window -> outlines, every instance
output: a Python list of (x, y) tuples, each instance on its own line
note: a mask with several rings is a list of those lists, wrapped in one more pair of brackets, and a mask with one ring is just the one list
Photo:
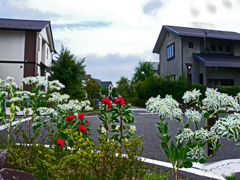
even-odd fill
[(46, 57), (48, 60), (48, 47), (47, 50), (47, 57)]
[(223, 50), (223, 46), (218, 46), (218, 49), (221, 53)]
[(40, 38), (38, 38), (38, 51), (40, 51)]
[(175, 52), (174, 43), (173, 43), (168, 46), (167, 47), (167, 60), (169, 60), (173, 58), (174, 58), (175, 54)]
[(212, 51), (216, 51), (216, 49), (215, 45), (211, 45), (211, 49)]
[(226, 46), (226, 52), (230, 52), (230, 47), (228, 46)]
[(188, 46), (189, 48), (193, 48), (193, 42), (188, 42)]
[(234, 86), (234, 79), (221, 79), (221, 86)]
[(170, 81), (175, 81), (175, 74), (167, 76), (166, 75), (166, 79)]

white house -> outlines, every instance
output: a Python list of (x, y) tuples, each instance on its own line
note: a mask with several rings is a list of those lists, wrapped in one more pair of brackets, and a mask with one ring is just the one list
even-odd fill
[(21, 81), (23, 77), (34, 76), (44, 76), (48, 77), (50, 75), (45, 70), (46, 66), (50, 65), (52, 62), (52, 54), (56, 52), (55, 50), (53, 38), (50, 21), (26, 20), (8, 19), (4, 19), (0, 18), (0, 78), (4, 80), (7, 76), (11, 76), (15, 78), (15, 82), (20, 86), (22, 85)]

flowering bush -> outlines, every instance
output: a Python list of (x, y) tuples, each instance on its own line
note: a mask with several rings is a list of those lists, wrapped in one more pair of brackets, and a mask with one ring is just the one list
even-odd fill
[[(130, 124), (134, 123), (134, 120), (133, 111), (129, 109), (132, 107), (128, 104), (125, 104), (125, 100), (121, 97), (119, 97), (114, 100), (115, 105), (112, 105), (109, 99), (105, 98), (101, 101), (101, 103), (99, 107), (100, 113), (98, 114), (99, 118), (99, 119), (103, 121), (103, 127), (102, 124), (98, 130), (99, 133), (103, 135), (108, 139), (108, 138), (113, 139), (121, 143), (125, 138), (129, 139), (130, 137), (135, 135), (136, 127), (134, 126), (127, 126), (123, 125), (123, 123)], [(110, 131), (116, 133), (111, 137), (107, 137), (110, 135)], [(112, 124), (110, 130), (108, 124)]]
[[(175, 178), (176, 178), (178, 169), (183, 167), (188, 168), (192, 167), (192, 162), (204, 163), (206, 159), (210, 158), (212, 156), (207, 156), (203, 147), (208, 143), (212, 144), (212, 150), (216, 151), (222, 144), (217, 144), (217, 140), (221, 137), (228, 137), (229, 140), (237, 141), (240, 130), (240, 114), (236, 113), (233, 115), (226, 116), (225, 118), (220, 118), (208, 131), (208, 127), (205, 124), (206, 120), (217, 116), (216, 114), (228, 112), (230, 107), (239, 112), (240, 108), (238, 102), (240, 99), (240, 92), (235, 98), (226, 94), (218, 92), (216, 89), (207, 88), (205, 93), (206, 97), (202, 101), (198, 100), (201, 94), (199, 90), (187, 91), (183, 96), (184, 103), (192, 103), (199, 107), (200, 111), (189, 109), (184, 114), (188, 120), (185, 122), (182, 117), (183, 113), (179, 107), (179, 103), (172, 98), (173, 97), (168, 95), (164, 98), (157, 97), (149, 99), (146, 104), (148, 112), (159, 113), (160, 122), (156, 123), (159, 131), (157, 136), (162, 140), (161, 145), (172, 165), (175, 173)], [(179, 128), (179, 132), (175, 138), (177, 143), (175, 145), (173, 141), (170, 143), (171, 136), (168, 133), (168, 122), (164, 121), (168, 118), (171, 120), (175, 119), (175, 120), (179, 121), (181, 128)], [(195, 126), (195, 131), (189, 128), (192, 122)], [(202, 118), (204, 118), (204, 122), (200, 124)]]

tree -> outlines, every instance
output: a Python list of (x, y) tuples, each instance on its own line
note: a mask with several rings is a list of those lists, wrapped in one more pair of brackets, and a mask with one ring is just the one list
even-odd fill
[(114, 87), (112, 90), (112, 97), (118, 97), (117, 90), (118, 89)]
[(77, 60), (77, 57), (73, 54), (71, 54), (70, 50), (69, 50), (62, 45), (60, 52), (58, 55), (56, 63), (52, 64), (48, 69), (51, 73), (51, 79), (58, 80), (63, 84), (66, 86), (62, 89), (62, 93), (68, 94), (72, 98), (84, 98), (85, 96), (83, 89), (82, 79), (85, 75), (85, 66), (87, 66), (82, 64), (85, 62), (85, 58)]
[(101, 89), (101, 94), (104, 95), (106, 96), (104, 97), (108, 97), (109, 95), (109, 88), (107, 86), (103, 86)]
[(101, 88), (101, 84), (96, 80), (94, 79), (90, 79), (85, 82), (86, 86), (85, 90), (86, 90), (87, 93), (89, 98), (92, 99), (101, 99), (100, 92)]
[[(134, 72), (133, 77), (134, 83), (137, 83), (138, 81), (142, 81), (146, 78), (154, 74), (154, 68), (153, 63), (149, 62), (140, 61), (140, 59), (136, 67), (135, 68), (135, 74)], [(144, 73), (144, 74), (142, 73), (143, 71)]]
[(130, 82), (131, 82), (127, 77), (121, 76), (119, 81), (116, 82), (117, 86), (117, 90), (118, 94), (119, 94), (123, 97), (129, 96), (128, 95), (128, 94), (130, 87)]

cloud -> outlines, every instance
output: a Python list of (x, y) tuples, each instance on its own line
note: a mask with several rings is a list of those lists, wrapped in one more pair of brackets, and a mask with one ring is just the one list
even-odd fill
[(230, 0), (222, 0), (222, 2), (223, 6), (227, 9), (231, 9), (232, 7), (232, 1)]
[(18, 19), (24, 19), (43, 20), (52, 20), (57, 19), (61, 17), (61, 15), (50, 12), (48, 12), (46, 13), (39, 10), (28, 8), (27, 8), (23, 6), (15, 6), (14, 2), (16, 2), (12, 0), (8, 0), (10, 1), (0, 1), (0, 16), (1, 18)]
[(150, 1), (144, 5), (143, 10), (144, 14), (150, 14), (148, 13), (153, 14), (155, 15), (157, 10), (158, 10), (163, 7), (163, 3), (159, 0), (152, 0)]
[(91, 27), (89, 28), (105, 27), (111, 25), (111, 23), (102, 21), (97, 21), (99, 22), (85, 22), (77, 24), (52, 24), (52, 26), (53, 30), (55, 28), (66, 28), (70, 29), (75, 28), (82, 28), (89, 27), (87, 28)]

